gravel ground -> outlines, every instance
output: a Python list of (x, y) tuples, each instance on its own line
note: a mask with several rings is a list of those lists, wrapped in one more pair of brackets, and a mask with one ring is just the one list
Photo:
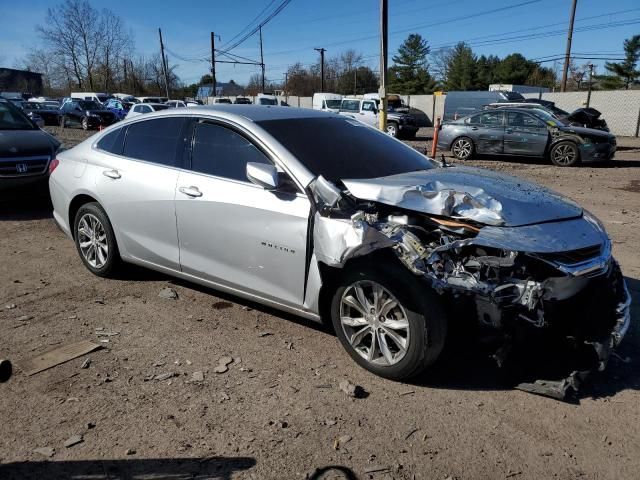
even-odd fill
[[(452, 351), (428, 376), (408, 385), (380, 379), (356, 366), (330, 331), (307, 321), (152, 272), (132, 269), (120, 280), (105, 280), (91, 275), (80, 262), (72, 242), (56, 228), (44, 198), (0, 203), (0, 358), (11, 358), (18, 369), (12, 380), (0, 386), (0, 478), (292, 479), (297, 478), (356, 479), (474, 479), (478, 478), (637, 479), (640, 447), (638, 313), (640, 298), (640, 261), (637, 236), (640, 223), (640, 141), (620, 138), (618, 158), (608, 165), (561, 169), (533, 160), (478, 159), (465, 162), (531, 179), (566, 194), (596, 214), (606, 224), (634, 298), (633, 326), (617, 355), (575, 403), (565, 403), (509, 389), (492, 363), (473, 351)], [(46, 350), (73, 341), (107, 339), (103, 349), (29, 377), (19, 370), (22, 362)], [(361, 398), (350, 398), (339, 386), (346, 379), (365, 390)], [(84, 137), (83, 131), (67, 130), (58, 134), (68, 147)], [(411, 145), (424, 150), (431, 137), (426, 128)], [(159, 292), (167, 287), (177, 291), (177, 299), (160, 298)], [(66, 448), (65, 443), (77, 434), (80, 442)]]

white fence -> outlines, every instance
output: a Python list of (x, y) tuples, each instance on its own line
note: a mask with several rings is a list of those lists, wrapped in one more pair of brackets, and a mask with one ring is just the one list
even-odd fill
[[(638, 136), (640, 128), (640, 90), (617, 90), (615, 91), (594, 91), (591, 95), (590, 106), (600, 111), (607, 123), (612, 133), (618, 136)], [(410, 108), (410, 113), (416, 116), (419, 126), (432, 126), (435, 118), (443, 117), (446, 95), (401, 95), (405, 102)], [(578, 108), (586, 106), (587, 92), (561, 92), (556, 93), (542, 93), (541, 98), (547, 100), (555, 102), (558, 107), (570, 112)], [(284, 96), (278, 96), (279, 102), (284, 102), (293, 107), (312, 108), (312, 97)], [(529, 98), (540, 98), (539, 94), (523, 94)], [(209, 97), (207, 103), (213, 103), (213, 98)], [(255, 103), (256, 97), (247, 96)], [(234, 101), (236, 97), (226, 97)]]

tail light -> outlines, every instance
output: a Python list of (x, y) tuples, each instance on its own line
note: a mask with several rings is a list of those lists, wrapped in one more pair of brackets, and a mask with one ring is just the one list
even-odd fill
[(59, 164), (60, 163), (58, 159), (56, 158), (55, 158), (50, 162), (49, 167), (49, 174), (52, 174)]

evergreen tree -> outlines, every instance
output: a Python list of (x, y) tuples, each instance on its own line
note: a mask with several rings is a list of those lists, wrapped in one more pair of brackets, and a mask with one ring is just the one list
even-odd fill
[(524, 85), (531, 74), (535, 69), (537, 65), (535, 63), (528, 60), (522, 55), (518, 53), (514, 53), (505, 57), (499, 64), (495, 71), (495, 78), (497, 83)]
[(477, 79), (478, 88), (484, 90), (488, 89), (489, 85), (496, 82), (496, 70), (501, 61), (496, 55), (489, 55), (488, 57), (481, 55), (477, 60), (476, 68), (477, 74)]
[(619, 88), (623, 86), (627, 90), (631, 84), (637, 83), (640, 76), (640, 70), (636, 69), (640, 54), (640, 35), (636, 35), (624, 41), (625, 60), (619, 63), (605, 62), (605, 68), (614, 75), (602, 78), (603, 88)]
[(448, 74), (446, 89), (450, 91), (459, 90), (473, 90), (478, 88), (477, 60), (470, 47), (465, 42), (460, 42), (454, 48), (449, 59)]
[(431, 76), (428, 70), (427, 56), (430, 52), (430, 48), (426, 40), (419, 34), (410, 34), (399, 48), (397, 54), (392, 57), (394, 64), (389, 70), (389, 90), (395, 93), (404, 94), (427, 94), (432, 93), (436, 86), (436, 82)]

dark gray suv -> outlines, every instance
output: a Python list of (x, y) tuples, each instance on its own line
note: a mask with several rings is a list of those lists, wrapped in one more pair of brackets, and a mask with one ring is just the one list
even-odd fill
[(443, 124), (439, 133), (438, 148), (444, 150), (451, 150), (456, 157), (463, 160), (471, 158), (475, 154), (505, 155), (549, 158), (556, 166), (574, 166), (582, 162), (611, 160), (616, 152), (616, 139), (614, 135), (600, 130), (578, 127), (567, 124), (543, 110), (528, 108), (501, 108), (484, 111)]

